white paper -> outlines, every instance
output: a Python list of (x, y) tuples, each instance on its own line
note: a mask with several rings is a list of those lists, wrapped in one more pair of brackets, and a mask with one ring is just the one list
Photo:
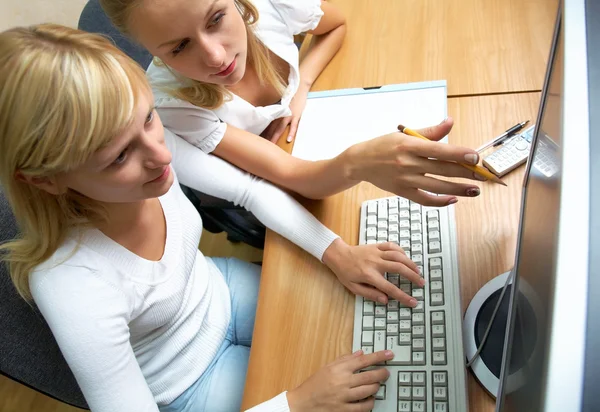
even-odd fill
[(292, 153), (296, 157), (307, 160), (319, 160), (333, 158), (354, 144), (396, 131), (399, 123), (414, 129), (439, 124), (447, 115), (447, 100), (445, 82), (439, 82), (440, 87), (431, 87), (431, 83), (414, 83), (415, 87), (407, 90), (389, 91), (382, 91), (374, 93), (309, 98), (300, 122)]

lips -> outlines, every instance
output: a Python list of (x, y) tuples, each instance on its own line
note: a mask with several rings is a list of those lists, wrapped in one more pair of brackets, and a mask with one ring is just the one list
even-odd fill
[(160, 176), (159, 176), (151, 181), (150, 182), (150, 183), (154, 183), (164, 181), (169, 175), (170, 171), (170, 167), (168, 164), (164, 169)]
[(224, 70), (218, 73), (216, 73), (216, 76), (224, 77), (230, 74), (234, 71), (236, 64), (236, 58), (234, 58), (234, 59), (230, 65)]

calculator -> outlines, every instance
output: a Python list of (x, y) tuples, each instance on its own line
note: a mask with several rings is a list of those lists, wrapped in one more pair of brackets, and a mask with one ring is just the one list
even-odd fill
[(498, 177), (502, 177), (527, 161), (531, 149), (531, 145), (535, 128), (534, 124), (522, 132), (506, 140), (501, 147), (488, 156), (483, 159), (483, 165)]

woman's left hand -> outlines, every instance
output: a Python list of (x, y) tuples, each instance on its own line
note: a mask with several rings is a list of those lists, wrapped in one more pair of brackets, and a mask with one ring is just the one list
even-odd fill
[(323, 261), (336, 275), (342, 284), (352, 292), (371, 300), (387, 304), (389, 298), (398, 301), (407, 306), (414, 307), (417, 303), (413, 297), (405, 293), (397, 286), (385, 279), (384, 272), (398, 274), (418, 286), (423, 286), (425, 282), (418, 272), (417, 266), (406, 254), (400, 246), (392, 242), (366, 245), (350, 246), (339, 238), (332, 243), (323, 256)]
[(310, 88), (307, 86), (301, 85), (290, 103), (290, 108), (292, 115), (290, 116), (274, 120), (269, 126), (263, 136), (276, 144), (288, 125), (290, 126), (287, 142), (291, 142), (295, 137), (300, 119), (306, 104), (307, 96)]

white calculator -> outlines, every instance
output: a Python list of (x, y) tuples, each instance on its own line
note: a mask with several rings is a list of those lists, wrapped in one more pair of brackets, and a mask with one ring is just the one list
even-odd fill
[(502, 177), (527, 161), (531, 149), (531, 145), (535, 128), (534, 124), (522, 132), (506, 140), (501, 147), (488, 156), (483, 159), (483, 165), (498, 177)]

